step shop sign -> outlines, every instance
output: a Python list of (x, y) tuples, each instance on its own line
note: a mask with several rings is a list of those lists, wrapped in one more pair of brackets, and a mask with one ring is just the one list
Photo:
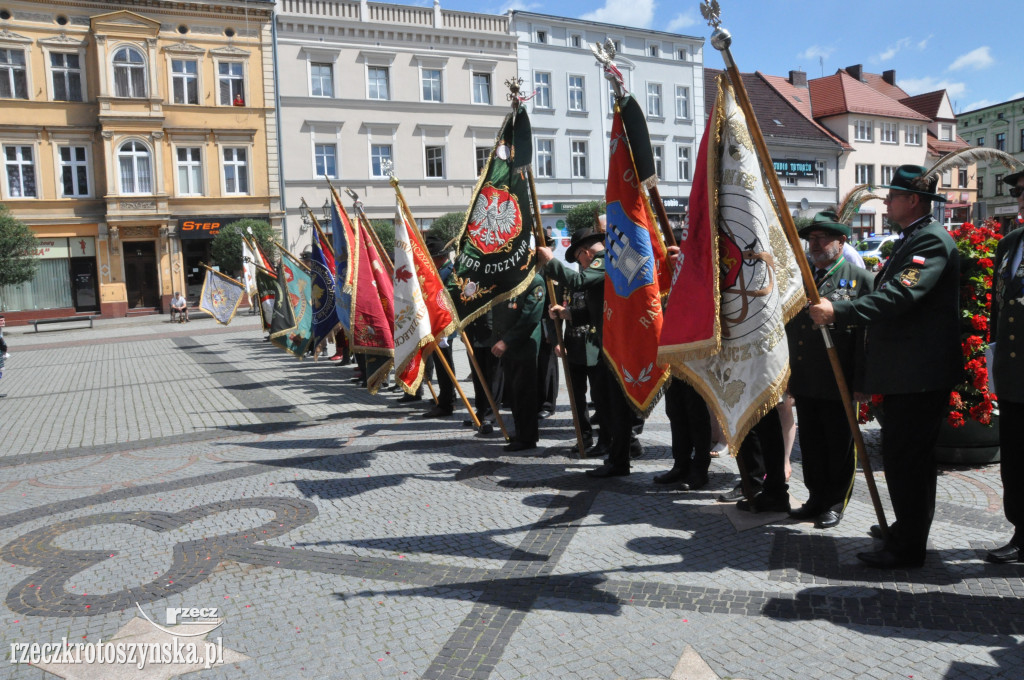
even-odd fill
[(268, 215), (236, 215), (232, 216), (193, 216), (178, 218), (178, 234), (182, 240), (206, 240), (215, 238), (222, 226), (244, 219), (253, 219), (267, 221)]

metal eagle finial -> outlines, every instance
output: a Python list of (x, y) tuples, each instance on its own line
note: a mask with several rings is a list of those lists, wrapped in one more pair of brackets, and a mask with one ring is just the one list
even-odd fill
[(700, 10), (702, 15), (711, 27), (716, 29), (720, 27), (721, 23), (721, 16), (720, 6), (718, 0), (704, 0), (701, 4)]
[(505, 81), (505, 86), (510, 90), (506, 95), (506, 99), (510, 101), (514, 110), (518, 109), (519, 104), (525, 100), (521, 92), (523, 80), (521, 77), (513, 77)]

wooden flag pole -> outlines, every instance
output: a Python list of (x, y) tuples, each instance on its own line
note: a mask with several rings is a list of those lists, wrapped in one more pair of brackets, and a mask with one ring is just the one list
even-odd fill
[[(820, 303), (820, 297), (806, 258), (792, 217), (784, 202), (784, 194), (774, 169), (772, 161), (737, 66), (730, 52), (731, 34), (721, 27), (717, 11), (717, 0), (705, 0), (701, 11), (715, 29), (710, 43), (722, 53), (737, 100), (747, 119), (748, 127), (761, 161), (762, 169), (768, 181), (770, 192), (788, 240), (799, 265), (806, 292), (812, 304)], [(827, 326), (820, 327), (837, 385), (854, 441), (857, 454), (883, 536), (887, 538), (889, 533), (884, 511), (877, 489), (853, 402), (839, 359)]]
[(471, 406), (458, 381), (451, 367), (440, 350), (438, 343), (435, 341), (430, 344), (430, 346), (436, 359), (441, 363), (470, 414), (476, 428), (479, 429), (481, 424), (474, 410)]
[[(564, 351), (565, 347), (561, 322), (555, 322), (556, 343), (563, 348), (561, 360), (578, 447), (578, 458), (586, 458), (586, 452), (575, 395), (572, 384), (567, 355)], [(527, 172), (533, 206), (534, 224), (534, 236), (538, 246), (546, 244), (546, 240), (540, 222), (540, 214), (539, 203), (532, 168), (528, 168)], [(551, 278), (545, 277), (549, 301), (554, 302), (556, 298), (555, 296), (554, 283)]]
[(430, 392), (435, 405), (439, 405), (439, 402), (437, 394), (433, 386), (431, 380), (424, 378), (423, 380), (426, 384)]
[[(484, 375), (476, 359), (474, 350), (464, 330), (460, 335), (466, 347), (472, 368), (483, 387), (486, 398), (497, 423), (506, 441), (510, 441), (510, 437), (505, 426), (487, 380)], [(400, 188), (398, 179), (392, 174), (391, 183), (396, 192), (405, 217), (416, 233), (420, 247), (425, 249), (425, 245), (422, 240), (422, 235)], [(440, 278), (435, 266), (434, 273)], [(430, 265), (434, 267), (432, 260)]]

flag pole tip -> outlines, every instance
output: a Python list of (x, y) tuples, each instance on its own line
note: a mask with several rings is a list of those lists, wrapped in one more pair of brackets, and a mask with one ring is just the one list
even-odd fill
[(716, 28), (711, 37), (711, 43), (714, 48), (720, 51), (725, 51), (729, 49), (731, 45), (732, 39), (731, 33), (727, 29), (720, 27)]

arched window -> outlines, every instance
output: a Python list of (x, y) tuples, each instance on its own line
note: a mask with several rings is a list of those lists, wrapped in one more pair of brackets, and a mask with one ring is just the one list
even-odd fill
[(121, 145), (118, 152), (118, 160), (120, 180), (120, 194), (152, 194), (152, 175), (150, 153), (146, 146), (138, 141), (128, 141)]
[(115, 97), (142, 98), (147, 97), (147, 87), (146, 64), (141, 52), (131, 47), (123, 47), (115, 51), (113, 60), (115, 91)]

